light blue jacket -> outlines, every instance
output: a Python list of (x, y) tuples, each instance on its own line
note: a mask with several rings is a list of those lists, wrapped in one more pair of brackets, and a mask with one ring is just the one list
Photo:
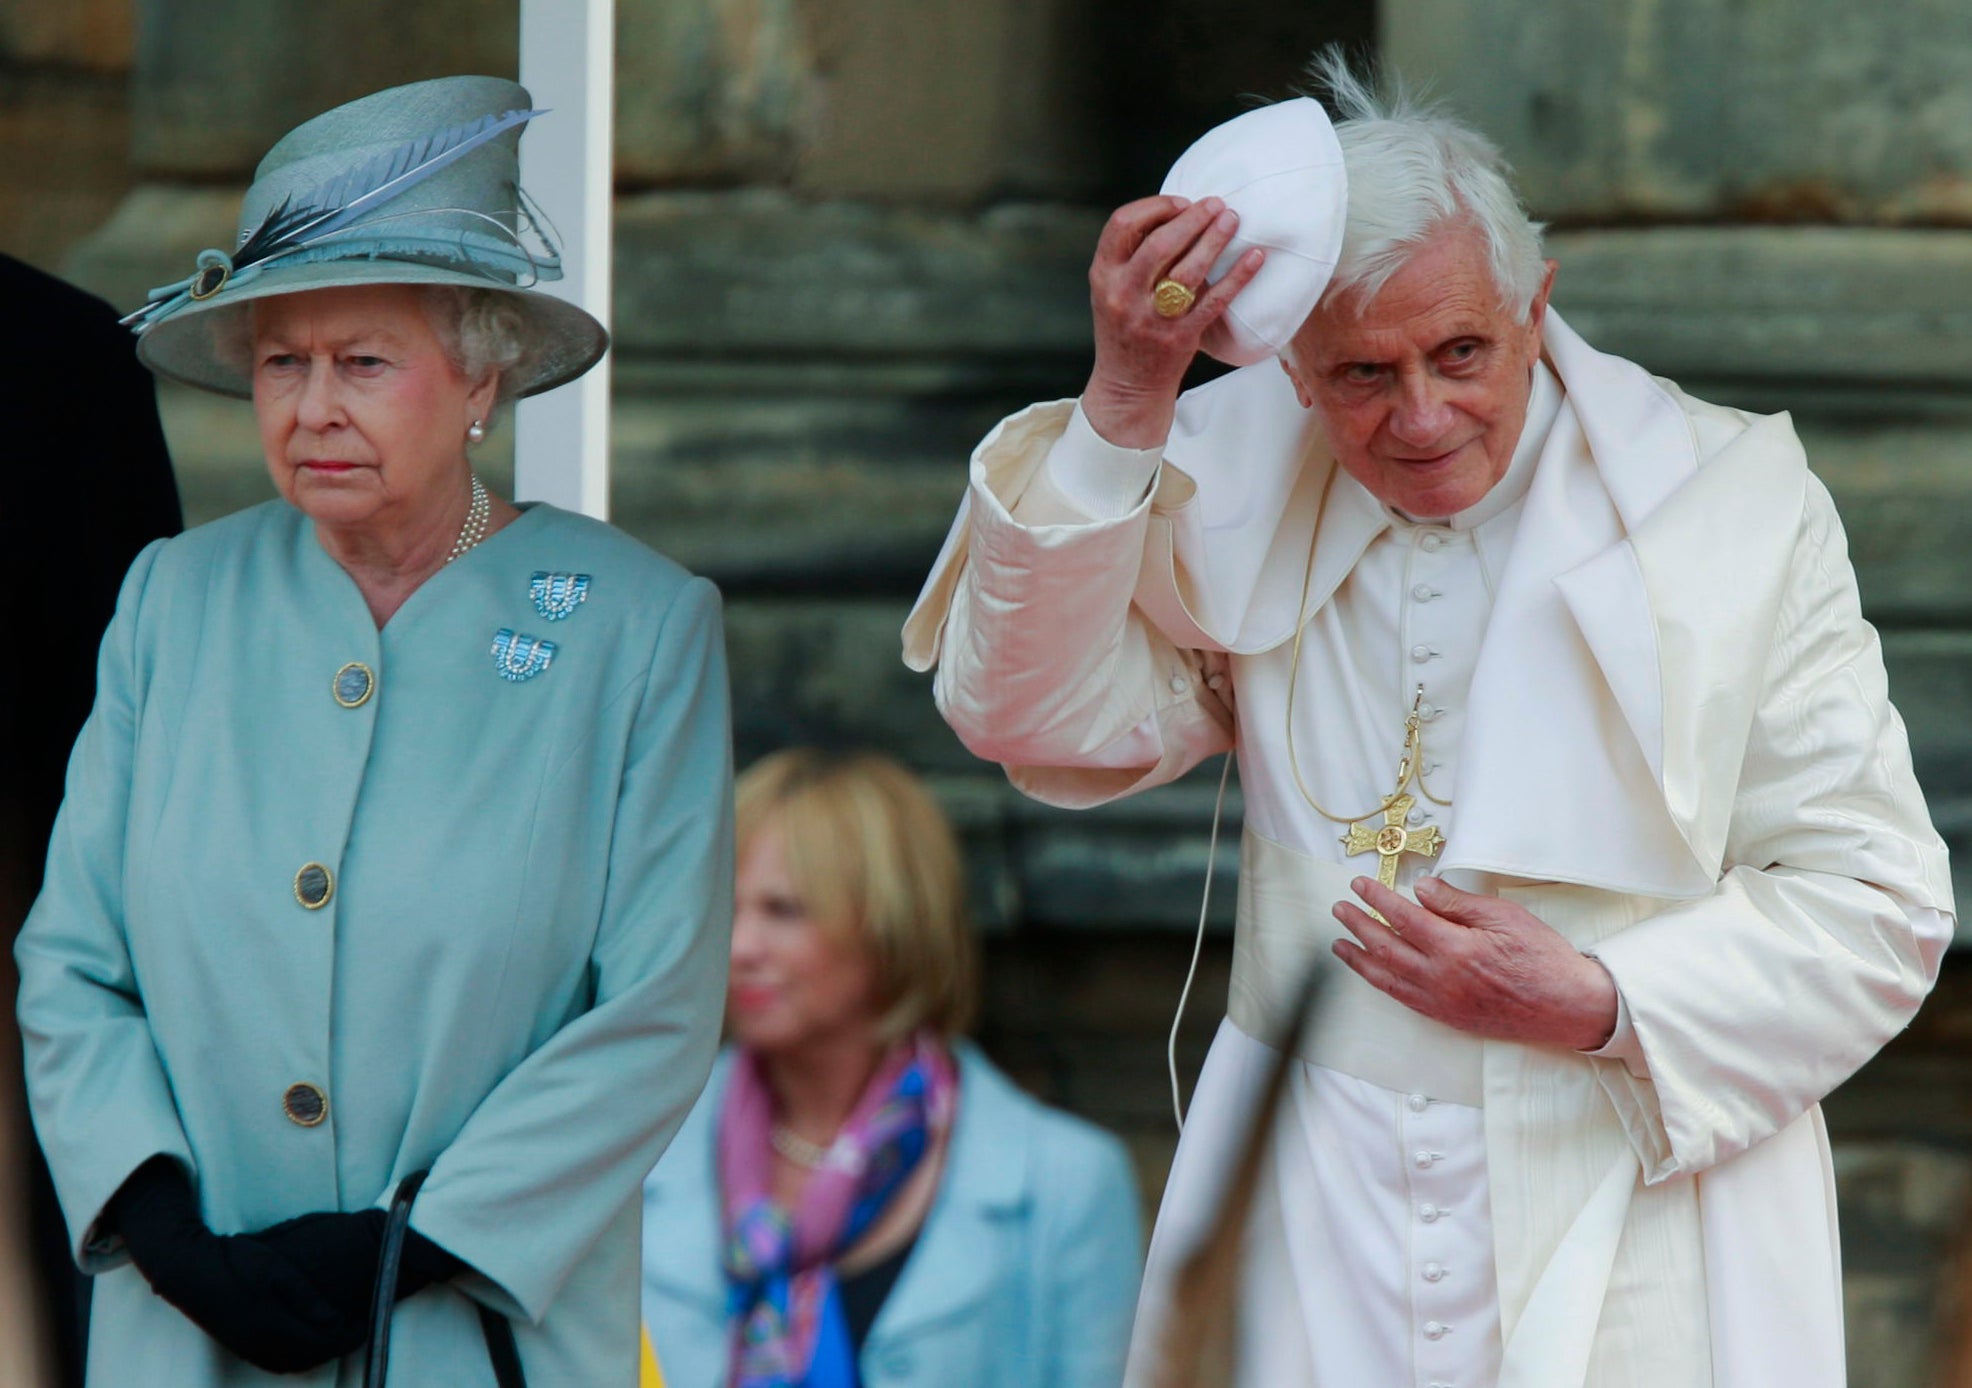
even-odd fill
[[(276, 501), (150, 547), (132, 566), (101, 655), (97, 703), (75, 749), (45, 886), (17, 944), (30, 1097), (81, 1263), (97, 1276), (89, 1381), (107, 1385), (355, 1385), (360, 1355), (308, 1375), (275, 1379), (236, 1361), (151, 1291), (96, 1223), (129, 1172), (157, 1153), (187, 1164), (215, 1230), (253, 1230), (302, 1213), (381, 1204), (409, 1171), (431, 1168), (413, 1225), (478, 1270), (469, 1292), (515, 1317), (525, 1370), (539, 1388), (635, 1383), (638, 1185), (692, 1105), (715, 1054), (731, 914), (730, 759), (726, 684), (716, 591), (607, 525), (538, 505), (420, 587), (379, 633), (354, 582), (323, 552), (304, 516)], [(477, 1388), (493, 1381), (469, 1299), (444, 1285), (398, 1307), (392, 1388)], [(526, 681), (501, 678), (490, 649), (502, 628), (557, 643), (550, 665)], [(588, 599), (561, 621), (546, 621), (529, 594), (534, 571), (588, 573)], [(327, 1118), (311, 1127), (292, 1120), (283, 1096), (298, 1083), (327, 1095)], [(312, 861), (333, 873), (333, 896), (317, 910), (301, 904), (296, 871)], [(332, 690), (348, 661), (375, 673), (371, 698), (344, 708)]]
[[(1023, 1094), (973, 1046), (959, 1046), (960, 1102), (940, 1188), (910, 1256), (872, 1325), (860, 1361), (865, 1388), (1115, 1388), (1120, 1383), (1141, 1269), (1138, 1189), (1124, 1149), (1112, 1136)], [(726, 1383), (728, 1336), (714, 1139), (730, 1058), (724, 1058), (678, 1138), (644, 1184), (644, 1317), (668, 1388), (719, 1388)]]

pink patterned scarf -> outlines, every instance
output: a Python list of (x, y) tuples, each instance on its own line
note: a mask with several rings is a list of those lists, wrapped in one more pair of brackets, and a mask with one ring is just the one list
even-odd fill
[(858, 1379), (832, 1264), (874, 1224), (951, 1121), (957, 1102), (957, 1073), (948, 1049), (930, 1033), (918, 1033), (896, 1047), (879, 1067), (819, 1167), (809, 1174), (792, 1211), (772, 1198), (772, 1098), (758, 1057), (743, 1049), (737, 1056), (720, 1111), (717, 1150), (726, 1234), (724, 1260), (734, 1337), (731, 1388), (852, 1388)]

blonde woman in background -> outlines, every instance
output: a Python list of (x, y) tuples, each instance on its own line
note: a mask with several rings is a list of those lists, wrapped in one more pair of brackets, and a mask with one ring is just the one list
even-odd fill
[(737, 784), (738, 881), (727, 1014), (730, 1045), (684, 1129), (645, 1185), (643, 1309), (668, 1388), (916, 1384), (960, 1388), (1109, 1388), (1119, 1383), (1140, 1267), (1138, 1193), (1123, 1149), (1111, 1136), (1025, 1096), (962, 1035), (976, 1007), (978, 952), (966, 919), (963, 869), (952, 829), (919, 780), (885, 756), (786, 750), (759, 761)]

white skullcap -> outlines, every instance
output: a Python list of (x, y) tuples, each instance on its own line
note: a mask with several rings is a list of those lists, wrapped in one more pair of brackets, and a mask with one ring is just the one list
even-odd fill
[(1314, 309), (1339, 259), (1347, 208), (1347, 186), (1342, 152), (1325, 110), (1313, 99), (1296, 98), (1251, 111), (1209, 131), (1178, 158), (1160, 192), (1192, 200), (1218, 197), (1240, 216), (1238, 231), (1206, 279), (1215, 284), (1247, 249), (1257, 246), (1268, 252), (1266, 262), (1229, 308), (1224, 320), (1231, 345), (1218, 347), (1213, 354), (1239, 367), (1279, 354)]

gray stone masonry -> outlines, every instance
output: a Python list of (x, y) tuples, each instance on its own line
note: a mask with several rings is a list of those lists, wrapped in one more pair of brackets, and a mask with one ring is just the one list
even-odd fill
[(303, 4), (270, 4), (263, 0), (136, 0), (138, 27), (131, 162), (151, 179), (222, 182), (246, 178), (278, 137), (299, 123), (329, 108), (382, 88), (440, 76), (482, 73), (512, 76), (518, 67), (518, 7), (475, 0), (317, 0)]
[(0, 250), (52, 271), (67, 248), (99, 225), (128, 190), (131, 180), (125, 157), (129, 141), (129, 74), (133, 53), (133, 18), (127, 0), (75, 0), (61, 5), (11, 2), (0, 6)]
[(1630, 220), (1938, 223), (1972, 221), (1972, 10), (1957, 0), (1896, 0), (1867, 6), (1841, 0), (1741, 3), (1737, 0), (1631, 0), (1560, 4), (1547, 0), (1390, 0), (1379, 6), (1380, 56), (1413, 82), (1430, 86), (1509, 151), (1529, 201), (1545, 217), (1593, 222)]

